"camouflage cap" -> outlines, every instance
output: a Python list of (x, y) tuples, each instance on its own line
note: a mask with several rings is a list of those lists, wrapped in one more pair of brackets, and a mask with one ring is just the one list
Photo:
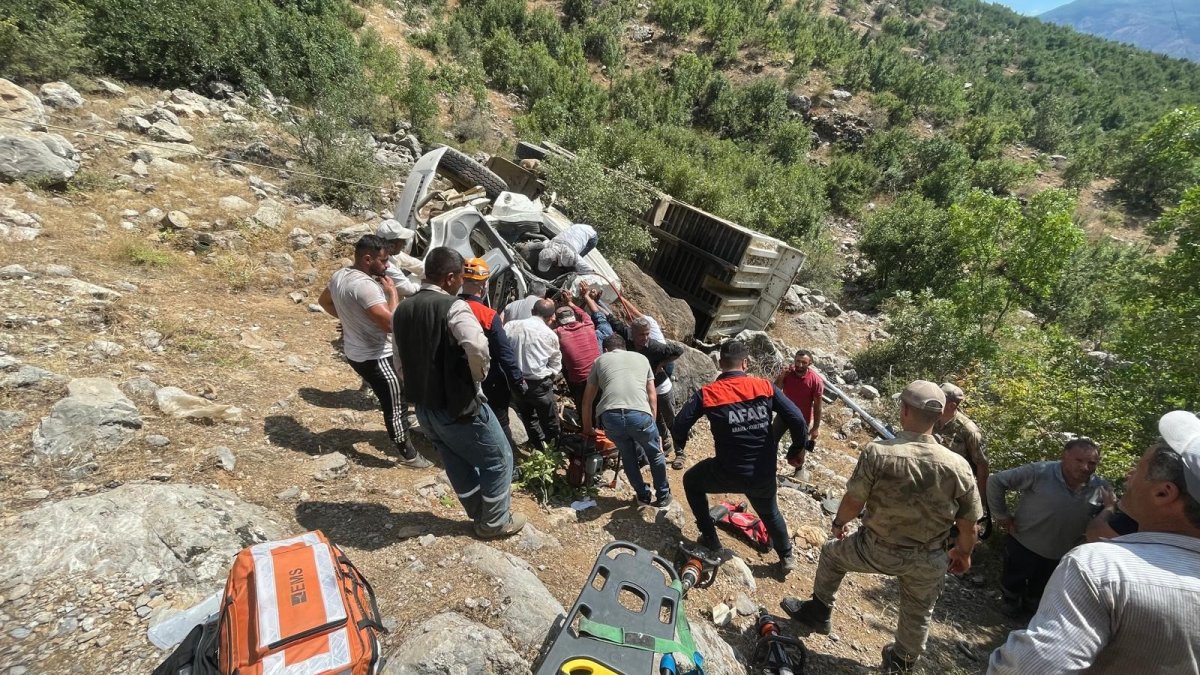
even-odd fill
[(963, 390), (959, 387), (949, 382), (941, 383), (941, 390), (945, 396), (947, 402), (955, 401), (956, 402), (962, 401), (965, 397)]
[(932, 412), (941, 412), (945, 407), (946, 397), (941, 388), (937, 385), (931, 382), (923, 380), (917, 380), (910, 383), (901, 393), (901, 399), (914, 409)]

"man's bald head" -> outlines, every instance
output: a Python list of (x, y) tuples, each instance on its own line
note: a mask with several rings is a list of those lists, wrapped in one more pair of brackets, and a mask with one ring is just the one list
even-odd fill
[(535, 302), (532, 311), (533, 316), (541, 319), (548, 324), (554, 321), (556, 307), (554, 301), (544, 298)]

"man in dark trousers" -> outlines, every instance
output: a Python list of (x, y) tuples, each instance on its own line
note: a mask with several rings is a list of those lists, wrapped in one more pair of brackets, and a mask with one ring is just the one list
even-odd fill
[(396, 354), (407, 396), (415, 403), (417, 417), (442, 458), (448, 478), (480, 538), (506, 537), (518, 533), (527, 521), (525, 515), (510, 512), (513, 455), (495, 414), (487, 404), (480, 387), (490, 370), (489, 344), (483, 329), (465, 300), (455, 297), (462, 285), (465, 264), (461, 255), (448, 247), (435, 247), (425, 257), (425, 279), (419, 292), (404, 301), (395, 313), (396, 338)]
[(525, 385), (511, 344), (505, 332), (503, 322), (498, 312), (485, 304), (483, 296), (490, 273), (490, 269), (486, 261), (480, 258), (471, 258), (465, 262), (462, 291), (458, 296), (465, 300), (487, 336), (491, 361), (489, 372), (482, 385), (482, 390), (503, 431), (512, 451), (516, 453), (516, 444), (511, 436), (509, 410), (511, 398), (510, 388), (521, 391)]
[(318, 304), (329, 314), (341, 320), (343, 331), (343, 348), (346, 359), (372, 390), (381, 406), (387, 431), (397, 455), (396, 465), (411, 468), (426, 468), (433, 465), (415, 450), (408, 438), (401, 384), (392, 364), (392, 342), (388, 337), (393, 331), (393, 313), (400, 299), (393, 282), (386, 274), (389, 258), (386, 241), (373, 235), (365, 235), (356, 243), (354, 264), (334, 272), (327, 287), (318, 299)]
[(709, 514), (708, 493), (743, 493), (766, 526), (774, 548), (780, 557), (780, 568), (785, 575), (794, 569), (796, 563), (788, 530), (777, 503), (777, 438), (771, 431), (772, 412), (783, 417), (794, 438), (807, 438), (808, 428), (801, 411), (769, 380), (748, 376), (749, 350), (742, 341), (730, 340), (721, 345), (719, 365), (721, 373), (715, 381), (701, 388), (681, 410), (672, 429), (675, 442), (681, 453), (687, 442), (689, 431), (703, 414), (709, 419), (715, 447), (715, 456), (696, 463), (683, 476), (684, 492), (701, 534), (700, 543), (711, 550), (720, 550), (720, 544), (714, 521)]

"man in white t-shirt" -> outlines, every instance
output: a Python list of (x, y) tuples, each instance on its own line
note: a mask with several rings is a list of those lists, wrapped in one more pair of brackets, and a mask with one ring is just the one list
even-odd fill
[(407, 438), (407, 424), (404, 417), (401, 383), (392, 364), (392, 316), (399, 299), (394, 283), (386, 274), (388, 257), (386, 241), (374, 235), (365, 235), (356, 244), (353, 264), (334, 273), (318, 301), (325, 311), (342, 321), (344, 353), (351, 366), (370, 387), (380, 402), (388, 434), (398, 456), (396, 464), (412, 468), (427, 468), (433, 464), (418, 453)]

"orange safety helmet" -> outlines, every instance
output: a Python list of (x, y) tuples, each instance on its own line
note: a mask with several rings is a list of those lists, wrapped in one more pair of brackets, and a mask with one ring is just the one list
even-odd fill
[(484, 259), (475, 257), (477, 258), (471, 258), (465, 261), (463, 274), (464, 278), (477, 281), (486, 281), (490, 275), (490, 268)]

